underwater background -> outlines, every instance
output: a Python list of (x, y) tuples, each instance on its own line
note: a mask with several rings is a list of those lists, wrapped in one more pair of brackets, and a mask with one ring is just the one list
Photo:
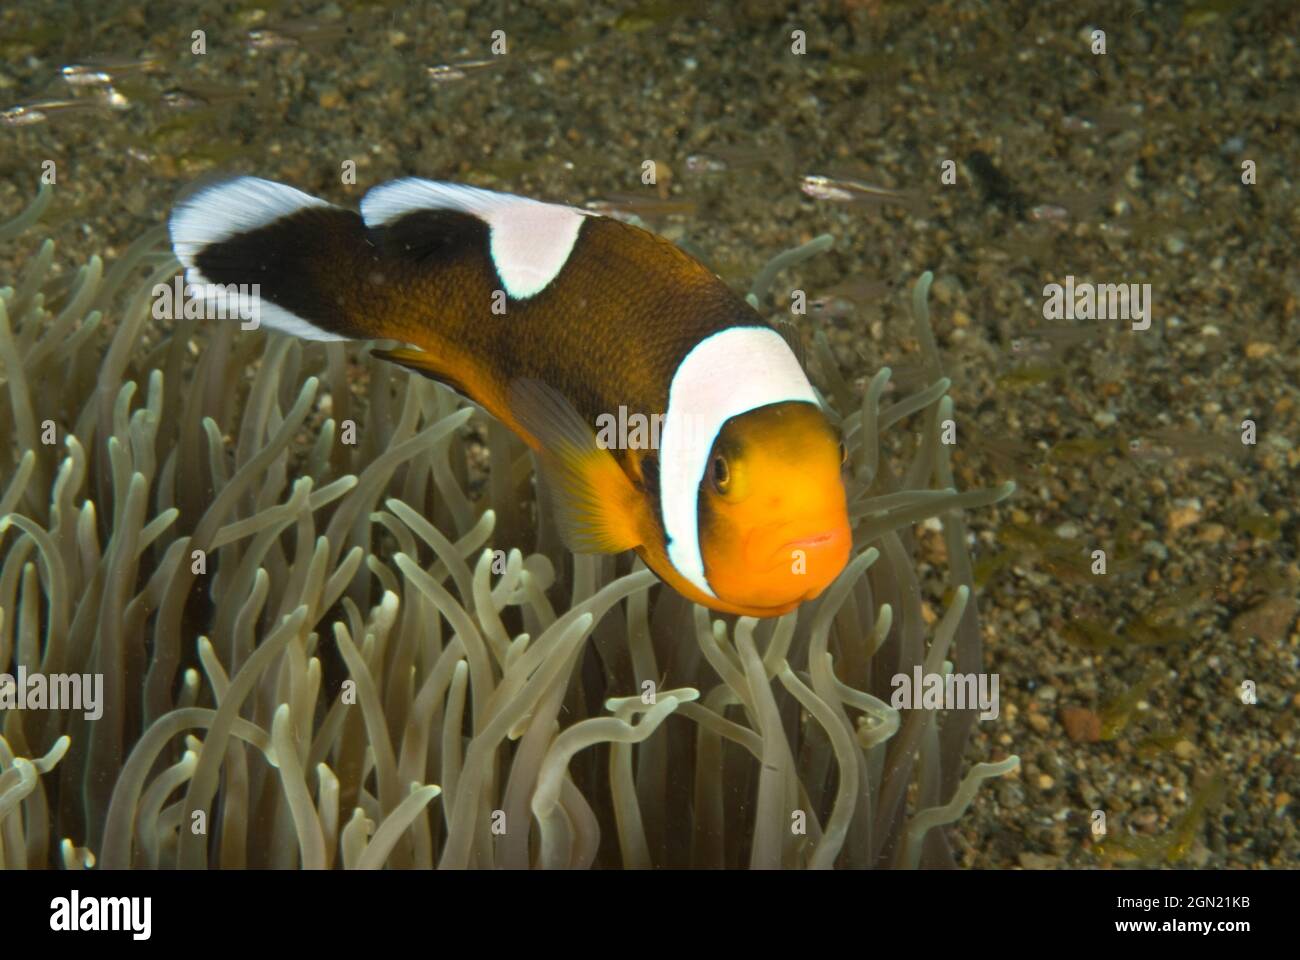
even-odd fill
[[(22, 214), (55, 170), (30, 218), (0, 231), (0, 288), (5, 288), (0, 514), (15, 515), (0, 541), (0, 674), (22, 663), (112, 664), (106, 728), (11, 710), (0, 716), (0, 849), (7, 865), (650, 865), (1068, 867), (1276, 867), (1300, 864), (1296, 818), (1300, 584), (1297, 203), (1300, 7), (1290, 2), (1159, 2), (489, 3), (16, 3), (0, 10), (0, 223)], [(856, 538), (859, 561), (821, 622), (714, 626), (635, 572), (590, 652), (579, 647), (584, 605), (629, 564), (572, 562), (531, 523), (527, 458), (481, 414), (458, 414), (453, 396), (359, 352), (150, 319), (147, 289), (173, 276), (160, 229), (179, 190), (206, 174), (235, 171), (282, 181), (345, 206), (399, 175), (451, 180), (631, 216), (699, 257), (742, 293), (772, 258), (828, 233), (834, 240), (759, 285), (762, 312), (802, 328), (819, 385), (856, 430), (858, 493), (938, 506)], [(966, 725), (873, 713), (893, 671), (870, 665), (869, 639), (901, 670), (927, 659), (925, 635), (1000, 678), (1000, 715)], [(1150, 285), (1150, 324), (1045, 318), (1045, 286), (1068, 281)], [(229, 682), (263, 650), (244, 714), (222, 714), (221, 751), (201, 760)], [(179, 584), (180, 535), (212, 541), (214, 581)], [(1003, 764), (964, 804), (926, 822), (980, 763)], [(620, 723), (565, 742), (531, 716)], [(177, 828), (216, 794), (211, 846)], [(816, 826), (806, 838), (776, 828), (772, 810), (804, 807)], [(479, 568), (482, 548), (519, 551), (495, 586)], [(603, 745), (644, 723), (665, 724), (653, 748)], [(665, 684), (659, 713), (627, 703), (647, 675)], [(537, 825), (494, 840), (497, 807)], [(477, 775), (496, 803), (448, 804)], [(350, 414), (360, 426), (358, 448), (342, 449), (330, 432)], [(86, 80), (60, 69), (99, 58), (108, 81)], [(843, 195), (800, 188), (810, 174), (848, 184)], [(906, 496), (951, 486), (970, 494), (959, 503)], [(221, 529), (210, 506), (242, 475)], [(336, 699), (345, 676), (360, 681), (355, 711)], [(950, 451), (929, 435), (950, 415), (957, 427)], [(132, 752), (148, 729), (160, 731), (154, 755)], [(58, 444), (42, 450), (38, 427), (49, 416)], [(821, 675), (827, 644), (841, 670)], [(159, 666), (164, 625), (175, 642)], [(892, 597), (893, 626), (875, 610)]]

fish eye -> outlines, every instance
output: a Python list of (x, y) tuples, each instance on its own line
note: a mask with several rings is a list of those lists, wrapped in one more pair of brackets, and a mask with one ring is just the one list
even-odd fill
[(710, 480), (716, 492), (720, 493), (726, 493), (730, 480), (729, 466), (725, 457), (717, 456), (713, 460), (710, 472)]

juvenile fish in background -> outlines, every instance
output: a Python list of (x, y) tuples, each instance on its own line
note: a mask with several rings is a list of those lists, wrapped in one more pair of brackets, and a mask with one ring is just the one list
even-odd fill
[(719, 157), (706, 154), (690, 154), (685, 161), (685, 168), (687, 172), (695, 174), (721, 172), (730, 168), (727, 162)]
[(147, 53), (135, 58), (105, 57), (89, 58), (80, 62), (66, 65), (60, 68), (60, 76), (68, 86), (78, 87), (108, 86), (125, 76), (137, 73), (156, 73), (162, 69), (160, 59)]
[(1142, 127), (1142, 116), (1131, 108), (1125, 109), (1110, 109), (1098, 108), (1090, 111), (1086, 114), (1074, 114), (1064, 115), (1061, 119), (1061, 129), (1065, 132), (1073, 134), (1088, 134), (1107, 135)]
[(53, 116), (70, 113), (96, 112), (110, 105), (102, 99), (80, 98), (69, 99), (49, 98), (31, 101), (0, 110), (0, 124), (11, 126), (26, 126), (46, 122)]
[(888, 294), (888, 285), (870, 277), (859, 275), (849, 277), (820, 292), (818, 296), (807, 300), (807, 311), (810, 316), (825, 321), (842, 319), (853, 316), (865, 305), (878, 302)]
[(583, 203), (585, 210), (594, 214), (640, 225), (641, 219), (674, 216), (693, 216), (696, 211), (696, 203), (690, 200), (680, 199), (664, 199), (632, 194), (624, 195), (617, 194), (604, 198), (594, 199)]
[(1243, 457), (1247, 449), (1236, 436), (1201, 433), (1189, 430), (1161, 429), (1130, 438), (1127, 449), (1130, 456), (1138, 459), (1155, 460), (1193, 459), (1203, 457)]
[[(172, 244), (191, 284), (260, 284), (260, 319), (267, 327), (310, 339), (393, 339), (412, 345), (374, 354), (444, 383), (486, 408), (536, 451), (546, 494), (566, 545), (576, 552), (636, 552), (664, 581), (693, 601), (720, 611), (763, 617), (778, 616), (819, 595), (844, 568), (852, 546), (843, 476), (844, 447), (787, 341), (707, 268), (657, 235), (593, 212), (455, 184), (409, 178), (379, 185), (363, 198), (359, 215), (270, 180), (240, 177), (203, 187), (177, 203), (169, 222)], [(607, 419), (625, 412), (663, 418), (657, 445), (601, 442)], [(242, 302), (226, 316), (247, 315)]]
[(910, 202), (915, 199), (909, 193), (873, 185), (859, 180), (834, 178), (823, 175), (808, 174), (803, 177), (800, 184), (802, 192), (815, 199), (843, 202), (851, 202), (863, 200)]
[(352, 27), (342, 23), (333, 23), (310, 19), (281, 22), (249, 30), (246, 35), (247, 44), (252, 50), (264, 51), (324, 45), (338, 41), (352, 33)]
[(1021, 332), (1011, 338), (1008, 344), (1012, 353), (1021, 357), (1035, 357), (1057, 359), (1067, 354), (1071, 349), (1089, 341), (1106, 336), (1112, 330), (1105, 323), (1098, 322), (1083, 326), (1061, 325), (1039, 327)]
[(105, 71), (93, 68), (87, 65), (69, 65), (61, 68), (60, 73), (63, 80), (70, 86), (78, 87), (85, 86), (106, 85), (112, 82), (112, 76)]
[(439, 83), (463, 80), (471, 73), (498, 65), (499, 60), (495, 58), (487, 58), (462, 61), (437, 65), (426, 68), (426, 74), (430, 80)]
[(1064, 222), (1069, 220), (1070, 216), (1069, 211), (1063, 206), (1052, 204), (1041, 204), (1030, 208), (1028, 212), (1028, 219), (1035, 222)]
[(817, 318), (825, 320), (841, 319), (852, 316), (857, 309), (857, 305), (850, 299), (843, 296), (832, 295), (815, 298), (807, 302), (808, 313)]
[(257, 96), (256, 89), (223, 86), (208, 84), (196, 84), (188, 83), (165, 90), (159, 97), (159, 102), (169, 110), (180, 111), (199, 110), (214, 106), (236, 102), (242, 100), (251, 100)]
[(788, 150), (780, 144), (720, 144), (712, 144), (704, 151), (687, 156), (684, 162), (685, 169), (688, 173), (699, 174), (750, 169), (771, 165), (782, 166), (789, 161)]

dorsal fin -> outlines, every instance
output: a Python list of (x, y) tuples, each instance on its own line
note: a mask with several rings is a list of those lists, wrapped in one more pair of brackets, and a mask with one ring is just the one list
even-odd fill
[(435, 211), (451, 211), (471, 215), (486, 223), (489, 229), (489, 253), (507, 294), (513, 299), (527, 299), (544, 290), (559, 273), (572, 251), (582, 225), (592, 212), (468, 186), (409, 177), (376, 186), (365, 195), (360, 206), (367, 228), (398, 227), (403, 219)]
[(794, 322), (784, 318), (777, 318), (772, 321), (772, 326), (783, 338), (794, 354), (801, 368), (807, 373), (806, 352), (799, 328)]

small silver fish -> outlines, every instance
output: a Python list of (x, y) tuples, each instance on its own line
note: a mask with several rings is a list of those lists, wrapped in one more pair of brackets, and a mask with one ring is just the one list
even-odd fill
[(325, 23), (312, 20), (282, 22), (265, 27), (252, 29), (247, 32), (247, 45), (255, 50), (268, 51), (327, 43), (340, 39), (351, 32), (351, 28), (342, 24)]
[(168, 89), (160, 95), (159, 99), (162, 105), (172, 110), (183, 111), (201, 109), (234, 102), (254, 99), (257, 95), (257, 90), (250, 87), (240, 87), (209, 84), (188, 83)]
[(1045, 221), (1062, 222), (1070, 219), (1069, 211), (1065, 207), (1051, 204), (1045, 204), (1032, 207), (1028, 212), (1028, 218), (1032, 221), (1040, 222)]
[(1059, 356), (1072, 346), (1103, 336), (1111, 329), (1101, 323), (1090, 326), (1049, 326), (1017, 334), (1010, 341), (1009, 345), (1012, 353), (1022, 356)]
[(651, 197), (642, 197), (633, 195), (625, 196), (615, 195), (609, 198), (589, 200), (583, 204), (584, 208), (605, 216), (631, 223), (639, 224), (644, 217), (656, 218), (675, 215), (692, 216), (696, 211), (696, 205), (693, 201), (676, 199), (663, 200)]
[(173, 89), (164, 92), (160, 97), (161, 104), (170, 109), (181, 110), (197, 109), (207, 105), (206, 101), (180, 89)]
[(430, 80), (436, 83), (452, 82), (466, 79), (471, 72), (495, 66), (499, 61), (495, 58), (467, 60), (437, 65), (426, 68), (426, 73)]
[(152, 54), (143, 54), (134, 58), (101, 57), (63, 66), (60, 70), (60, 74), (65, 83), (74, 87), (90, 87), (111, 85), (115, 79), (127, 74), (139, 72), (152, 73), (161, 70), (160, 60)]
[(787, 148), (780, 144), (757, 144), (750, 141), (736, 144), (718, 143), (710, 145), (706, 151), (688, 156), (685, 162), (687, 171), (693, 173), (711, 173), (749, 169), (772, 165), (783, 166), (789, 161)]
[(49, 116), (34, 105), (16, 105), (11, 107), (0, 110), (0, 122), (8, 126), (24, 126), (38, 124), (46, 121)]
[(1170, 429), (1163, 429), (1141, 436), (1135, 436), (1128, 441), (1128, 453), (1132, 458), (1146, 460), (1195, 459), (1205, 457), (1241, 457), (1245, 452), (1245, 447), (1236, 437)]
[(685, 169), (689, 172), (694, 174), (721, 172), (728, 169), (727, 163), (722, 159), (704, 154), (692, 154), (685, 159)]
[(806, 175), (802, 178), (800, 186), (803, 193), (815, 199), (839, 202), (849, 202), (855, 199), (854, 193), (841, 182), (822, 175)]
[(862, 200), (908, 201), (912, 199), (907, 193), (870, 184), (858, 180), (833, 178), (823, 175), (810, 174), (803, 177), (800, 184), (802, 192), (815, 199), (837, 202), (850, 202)]
[(1022, 336), (1012, 338), (1010, 342), (1011, 351), (1015, 354), (1020, 356), (1041, 355), (1052, 352), (1053, 348), (1047, 341), (1035, 338)]
[(60, 73), (64, 82), (71, 86), (77, 87), (106, 85), (112, 82), (111, 74), (86, 65), (69, 65), (61, 68)]
[(271, 29), (259, 29), (248, 30), (247, 39), (248, 45), (253, 49), (266, 51), (297, 46), (297, 41), (287, 35), (283, 34)]
[(1127, 442), (1128, 454), (1135, 459), (1152, 460), (1163, 460), (1174, 459), (1174, 450), (1166, 445), (1156, 443), (1153, 439), (1146, 437), (1133, 437)]
[(843, 296), (830, 295), (821, 297), (808, 301), (808, 310), (811, 315), (825, 319), (840, 319), (854, 315), (858, 305), (852, 300)]
[(601, 200), (584, 201), (583, 208), (602, 216), (637, 226), (643, 226), (644, 222), (640, 217), (632, 213), (610, 201)]
[(50, 99), (33, 101), (23, 104), (18, 104), (0, 111), (0, 124), (11, 126), (27, 126), (46, 122), (54, 113), (91, 112), (101, 108), (101, 104), (92, 99)]

